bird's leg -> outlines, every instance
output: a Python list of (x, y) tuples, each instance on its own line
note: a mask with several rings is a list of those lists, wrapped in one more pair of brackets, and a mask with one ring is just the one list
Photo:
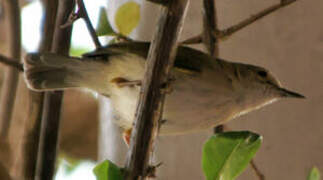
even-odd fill
[(169, 77), (171, 78), (168, 78), (167, 82), (161, 84), (161, 92), (166, 94), (170, 94), (173, 90), (172, 83), (173, 81), (174, 83), (175, 79), (174, 77)]
[[(130, 144), (130, 140), (132, 131), (132, 128), (128, 128), (130, 129), (125, 129), (127, 130), (123, 131), (122, 137), (123, 135), (123, 139), (125, 143), (129, 148)], [(163, 124), (164, 124), (168, 121), (164, 119), (160, 120), (159, 123), (158, 132), (159, 130)]]
[(132, 128), (128, 129), (123, 132), (123, 139), (127, 146), (129, 147), (130, 145), (130, 140), (131, 136)]
[(118, 77), (111, 80), (112, 83), (116, 83), (117, 86), (121, 88), (123, 87), (130, 86), (140, 86), (141, 84), (141, 80), (133, 80), (131, 81), (121, 77)]
[(171, 85), (168, 83), (163, 83), (161, 86), (161, 93), (165, 94), (169, 94), (172, 93), (173, 89)]
[(159, 132), (163, 124), (164, 124), (168, 121), (165, 119), (161, 119), (158, 124), (158, 132)]

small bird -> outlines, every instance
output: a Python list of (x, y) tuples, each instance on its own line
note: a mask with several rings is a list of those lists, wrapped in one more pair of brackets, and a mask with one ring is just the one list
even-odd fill
[[(278, 80), (267, 70), (261, 67), (240, 63), (236, 63), (214, 58), (200, 51), (187, 47), (179, 46), (174, 66), (172, 72), (171, 92), (166, 97), (163, 115), (163, 123), (160, 130), (161, 135), (190, 133), (211, 128), (217, 125), (223, 124), (230, 120), (283, 98), (304, 98), (303, 95), (290, 91), (282, 87)], [(125, 130), (124, 139), (129, 140), (140, 90), (140, 84), (144, 75), (145, 61), (149, 50), (150, 42), (128, 42), (108, 45), (93, 52), (84, 54), (82, 58), (64, 56), (51, 53), (29, 53), (24, 60), (25, 79), (29, 88), (36, 91), (54, 90), (70, 88), (87, 88), (110, 98), (114, 109), (114, 121)]]

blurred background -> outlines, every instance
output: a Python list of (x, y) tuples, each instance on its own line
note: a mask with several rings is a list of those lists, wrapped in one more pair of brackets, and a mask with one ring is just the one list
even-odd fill
[[(273, 72), (285, 87), (305, 95), (308, 99), (302, 100), (290, 99), (284, 100), (238, 118), (226, 125), (229, 130), (249, 130), (263, 135), (263, 143), (255, 158), (256, 163), (267, 179), (283, 179), (304, 180), (310, 170), (314, 165), (323, 171), (323, 47), (323, 30), (322, 17), (323, 1), (317, 0), (310, 1), (299, 1), (270, 15), (235, 34), (227, 40), (220, 43), (220, 57), (227, 60), (253, 64), (265, 67)], [(60, 165), (56, 179), (95, 179), (92, 173), (92, 169), (96, 160), (109, 159), (118, 164), (123, 165), (127, 148), (124, 144), (120, 135), (120, 130), (108, 119), (112, 117), (108, 99), (84, 90), (68, 90), (64, 96), (64, 102), (60, 138)], [(158, 170), (158, 179), (185, 179), (189, 180), (204, 179), (201, 168), (201, 150), (206, 139), (212, 135), (212, 128), (210, 131), (187, 135), (159, 137), (157, 141), (157, 151), (154, 156), (156, 162), (164, 162)], [(10, 168), (12, 174), (18, 173), (22, 152), (21, 147), (24, 128), (29, 122), (25, 120), (26, 106), (28, 101), (26, 87), (21, 75), (12, 124), (10, 128), (9, 146), (1, 145), (0, 150), (0, 161)], [(218, 22), (221, 29), (228, 27), (271, 5), (280, 2), (276, 0), (243, 0), (239, 1), (227, 0), (218, 0), (216, 5), (218, 12)], [(23, 46), (26, 52), (35, 51), (38, 46), (41, 16), (41, 7), (39, 1), (21, 1)], [(156, 5), (136, 0), (140, 5), (140, 23), (130, 36), (136, 39), (147, 40), (151, 38), (159, 12)], [(190, 1), (190, 5), (181, 39), (183, 40), (198, 34), (202, 31), (202, 0)], [(96, 0), (86, 0), (86, 4), (92, 21), (96, 24), (100, 7), (106, 7), (109, 18), (114, 28), (114, 16), (116, 8), (129, 0), (108, 1)], [(73, 32), (73, 42), (72, 46), (76, 52), (91, 51), (94, 47), (82, 21), (76, 21)], [(0, 5), (0, 54), (6, 54), (6, 23), (3, 16), (5, 9)], [(249, 168), (237, 179), (242, 180), (256, 179), (255, 173)], [(103, 42), (108, 42), (107, 38), (99, 38)], [(201, 45), (192, 46), (203, 50)], [(1, 66), (1, 71), (6, 67)]]

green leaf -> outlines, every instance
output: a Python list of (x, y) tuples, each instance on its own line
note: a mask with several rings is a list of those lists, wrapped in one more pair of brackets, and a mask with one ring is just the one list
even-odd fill
[(202, 166), (205, 175), (208, 180), (232, 180), (242, 173), (259, 148), (262, 142), (262, 137), (257, 134), (246, 131), (242, 131), (240, 132), (228, 132), (217, 134), (211, 137), (205, 144), (203, 149)]
[(117, 11), (115, 17), (115, 22), (119, 32), (124, 35), (129, 35), (136, 26), (138, 25), (140, 17), (140, 6), (138, 3), (131, 1), (120, 6)]
[(320, 173), (318, 169), (319, 168), (313, 167), (310, 172), (308, 176), (307, 180), (320, 180)]
[(72, 46), (70, 49), (69, 54), (72, 56), (81, 57), (82, 55), (83, 54), (90, 51), (88, 48), (85, 48)]
[(69, 158), (67, 159), (67, 158), (65, 159), (67, 162), (64, 167), (65, 167), (64, 169), (66, 174), (70, 174), (84, 161), (77, 159)]
[(117, 39), (115, 38), (111, 39), (108, 43), (108, 44), (112, 44), (117, 43)]
[(113, 29), (111, 25), (108, 20), (105, 8), (101, 6), (99, 14), (99, 19), (98, 24), (96, 30), (96, 34), (99, 36), (110, 35), (114, 35), (116, 34)]
[(58, 160), (57, 158), (58, 162), (57, 164), (63, 168), (65, 174), (67, 174), (67, 175), (72, 173), (82, 162), (84, 162), (83, 160), (79, 159), (73, 158), (63, 153), (60, 153)]
[(107, 160), (97, 165), (96, 166), (93, 170), (93, 171), (95, 175), (97, 180), (123, 180), (123, 175), (121, 169), (116, 165), (110, 161), (108, 160)]

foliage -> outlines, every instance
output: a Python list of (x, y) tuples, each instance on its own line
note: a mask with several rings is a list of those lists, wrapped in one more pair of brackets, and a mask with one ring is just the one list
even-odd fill
[(88, 50), (90, 49), (86, 48), (72, 46), (70, 49), (69, 54), (72, 56), (81, 57), (82, 55), (83, 54), (90, 51)]
[(307, 178), (307, 180), (320, 180), (321, 178), (320, 177), (320, 173), (318, 169), (319, 168), (313, 167), (310, 172)]
[(211, 137), (205, 144), (203, 149), (202, 166), (207, 180), (218, 180), (222, 179), (229, 180), (235, 179), (239, 174), (241, 174), (248, 164), (259, 148), (262, 142), (262, 137), (257, 134), (251, 132), (245, 131), (239, 132), (228, 132), (217, 134)]
[(73, 173), (73, 171), (84, 161), (82, 160), (73, 158), (63, 153), (62, 152), (59, 156), (57, 164), (63, 169), (64, 173), (68, 175), (69, 174)]
[(96, 29), (96, 34), (99, 36), (110, 35), (114, 35), (116, 34), (113, 29), (109, 21), (108, 20), (105, 8), (101, 7), (99, 14), (99, 21), (98, 25)]
[[(131, 1), (125, 3), (118, 8), (116, 13), (115, 16), (115, 22), (118, 32), (123, 35), (129, 35), (139, 23), (140, 17), (140, 5), (135, 2)], [(107, 16), (106, 12), (107, 11), (103, 8), (100, 9), (99, 21), (98, 25), (96, 29), (96, 32), (98, 36), (108, 35), (109, 36), (116, 36), (118, 33), (115, 32), (110, 23)]]
[(140, 17), (140, 8), (139, 4), (130, 1), (120, 6), (116, 13), (115, 18), (116, 25), (120, 33), (124, 35), (129, 35), (136, 26), (138, 25)]
[(107, 160), (97, 165), (96, 166), (93, 170), (93, 171), (95, 175), (97, 180), (122, 180), (123, 178), (122, 170), (116, 165), (110, 161), (108, 160)]

